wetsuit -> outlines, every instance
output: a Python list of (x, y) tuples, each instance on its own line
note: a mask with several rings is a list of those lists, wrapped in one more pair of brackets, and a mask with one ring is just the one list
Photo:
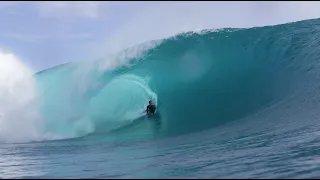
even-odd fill
[(154, 114), (156, 110), (156, 106), (154, 105), (148, 105), (147, 107), (147, 111), (146, 109), (148, 115), (154, 115)]

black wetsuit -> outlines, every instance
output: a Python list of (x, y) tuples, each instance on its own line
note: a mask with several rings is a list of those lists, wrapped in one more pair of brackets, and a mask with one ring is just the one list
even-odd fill
[(146, 109), (148, 115), (154, 115), (154, 114), (156, 110), (156, 106), (154, 105), (148, 105), (147, 107), (147, 111)]

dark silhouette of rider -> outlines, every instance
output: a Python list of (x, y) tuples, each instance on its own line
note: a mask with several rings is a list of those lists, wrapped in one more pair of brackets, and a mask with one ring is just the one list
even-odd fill
[(148, 104), (146, 111), (148, 116), (149, 115), (154, 115), (156, 110), (156, 106), (154, 105), (153, 104), (151, 100), (149, 102), (149, 106)]

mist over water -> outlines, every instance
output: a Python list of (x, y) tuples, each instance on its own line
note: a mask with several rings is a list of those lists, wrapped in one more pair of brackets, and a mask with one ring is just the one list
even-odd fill
[(32, 140), (41, 139), (39, 132), (42, 125), (41, 116), (38, 107), (37, 100), (38, 94), (32, 71), (28, 68), (16, 57), (12, 54), (3, 52), (1, 50), (0, 55), (0, 142), (15, 142), (28, 141)]

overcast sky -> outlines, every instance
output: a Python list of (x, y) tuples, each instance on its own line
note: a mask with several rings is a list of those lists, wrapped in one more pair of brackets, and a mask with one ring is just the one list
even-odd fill
[(0, 1), (0, 49), (11, 52), (17, 56), (36, 71), (48, 68), (65, 62), (94, 59), (130, 46), (150, 40), (166, 37), (183, 31), (196, 30), (207, 28), (242, 27), (264, 26), (320, 17), (320, 2), (281, 2), (277, 1), (269, 2), (196, 2), (96, 2), (92, 1), (84, 2), (8, 2)]

